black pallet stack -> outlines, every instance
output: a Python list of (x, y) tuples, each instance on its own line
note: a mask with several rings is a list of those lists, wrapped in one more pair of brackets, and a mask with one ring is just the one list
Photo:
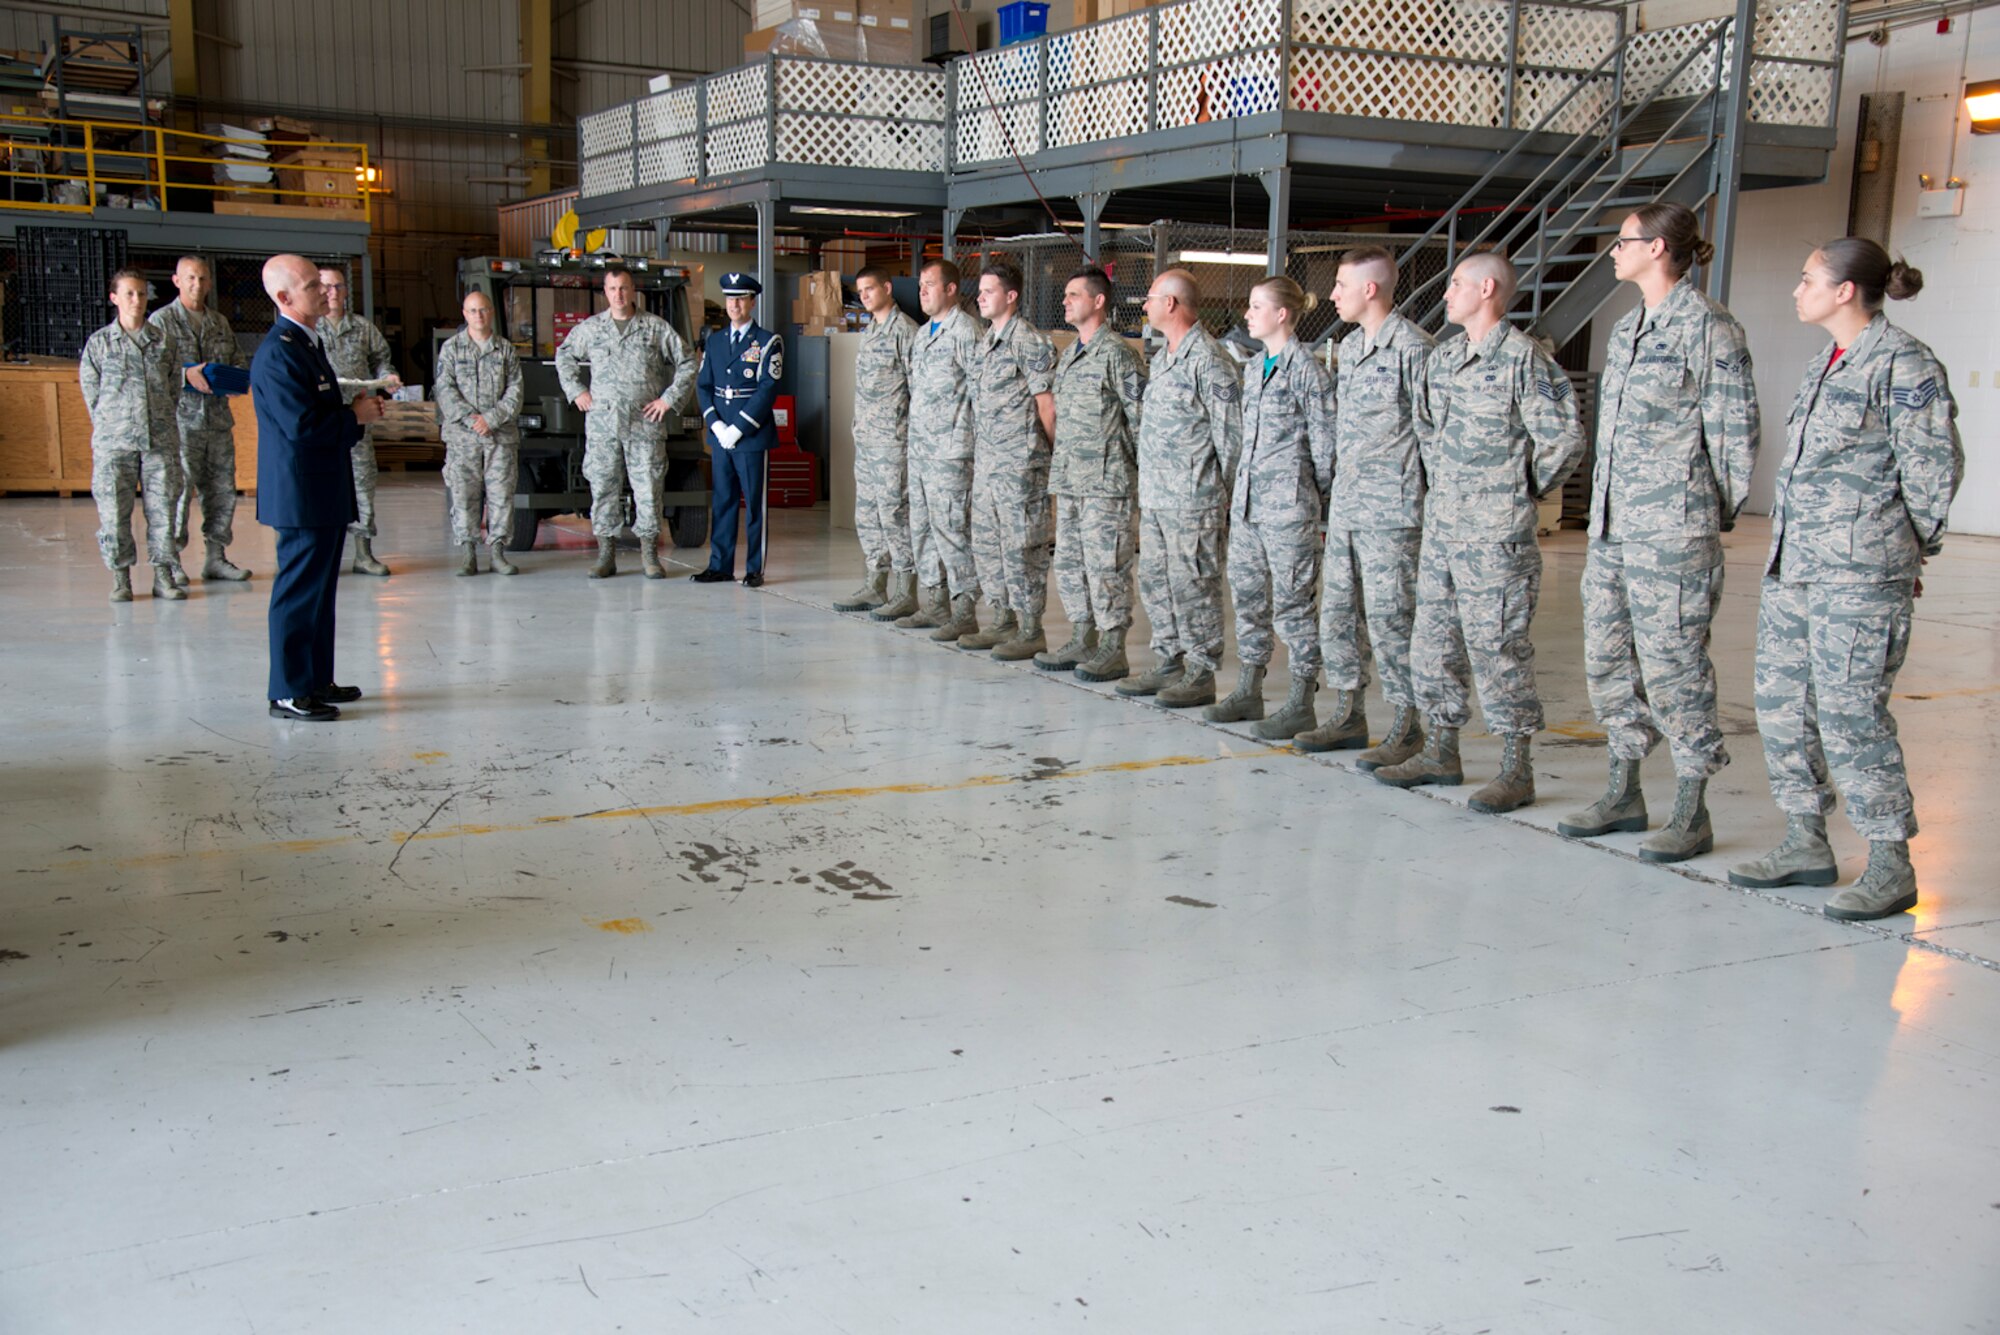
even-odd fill
[(122, 230), (22, 226), (16, 231), (20, 317), (20, 350), (27, 353), (71, 358), (79, 356), (90, 334), (116, 317), (108, 301), (112, 275), (128, 263), (127, 233)]

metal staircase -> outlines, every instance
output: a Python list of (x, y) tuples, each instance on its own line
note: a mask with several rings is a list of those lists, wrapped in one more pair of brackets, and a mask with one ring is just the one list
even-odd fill
[(1600, 249), (1601, 238), (1616, 235), (1629, 212), (1652, 202), (1677, 202), (1697, 211), (1713, 206), (1719, 216), (1711, 229), (1718, 254), (1703, 276), (1712, 291), (1727, 286), (1730, 211), (1742, 178), (1739, 138), (1745, 113), (1748, 55), (1732, 39), (1737, 19), (1719, 19), (1693, 39), (1673, 63), (1629, 59), (1654, 34), (1634, 33), (1600, 63), (1600, 72), (1609, 66), (1619, 91), (1505, 203), (1493, 208), (1496, 183), (1518, 178), (1536, 163), (1528, 146), (1571, 110), (1571, 103), (1593, 82), (1580, 81), (1401, 255), (1443, 241), (1446, 265), (1403, 298), (1401, 313), (1433, 332), (1444, 326), (1443, 284), (1460, 257), (1478, 250), (1500, 250), (1515, 260), (1521, 279), (1510, 319), (1557, 349), (1572, 340), (1617, 288), (1610, 249)]

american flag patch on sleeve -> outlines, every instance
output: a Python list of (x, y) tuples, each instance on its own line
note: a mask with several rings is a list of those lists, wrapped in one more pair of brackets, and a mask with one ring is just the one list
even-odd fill
[(1891, 390), (1891, 397), (1897, 407), (1907, 410), (1919, 410), (1931, 404), (1943, 390), (1936, 376), (1926, 378), (1914, 388), (1897, 388)]

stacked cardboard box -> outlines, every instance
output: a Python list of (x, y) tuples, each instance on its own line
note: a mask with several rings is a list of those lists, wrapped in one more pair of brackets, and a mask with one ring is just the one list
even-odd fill
[(828, 333), (845, 327), (845, 316), (841, 274), (830, 270), (810, 272), (800, 276), (797, 296), (792, 305), (792, 320), (802, 327), (802, 332), (808, 334)]
[(895, 64), (912, 63), (916, 54), (908, 0), (760, 0), (754, 13), (758, 26), (743, 39), (746, 59), (756, 60), (767, 54), (816, 56), (825, 58)]
[(1072, 0), (1072, 26), (1077, 26), (1134, 13), (1154, 6), (1159, 0)]

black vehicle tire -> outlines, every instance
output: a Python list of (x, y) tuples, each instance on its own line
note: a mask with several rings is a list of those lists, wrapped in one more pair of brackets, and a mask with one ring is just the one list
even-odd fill
[(691, 548), (706, 545), (709, 534), (709, 513), (707, 507), (693, 506), (678, 506), (669, 508), (668, 521), (674, 544), (677, 548)]
[(509, 552), (530, 552), (535, 544), (542, 512), (531, 508), (516, 507), (512, 515), (512, 529), (507, 545)]

